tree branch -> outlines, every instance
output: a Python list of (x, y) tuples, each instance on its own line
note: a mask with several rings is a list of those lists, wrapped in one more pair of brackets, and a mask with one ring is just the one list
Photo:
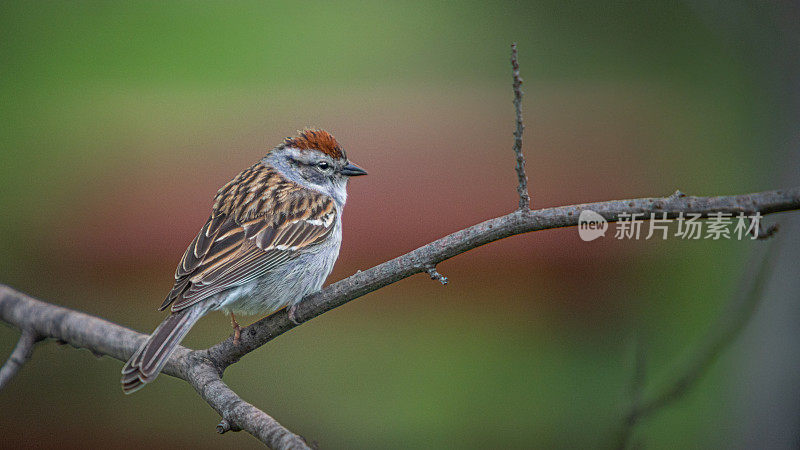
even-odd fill
[[(610, 222), (616, 222), (621, 214), (627, 214), (666, 213), (668, 218), (676, 218), (680, 214), (697, 213), (705, 217), (719, 212), (734, 214), (741, 212), (748, 214), (758, 212), (763, 215), (783, 211), (800, 209), (800, 186), (789, 190), (772, 191), (734, 196), (706, 197), (696, 197), (678, 193), (662, 198), (644, 198), (583, 204), (536, 210), (519, 210), (456, 232), (396, 258), (332, 284), (320, 291), (308, 296), (295, 307), (294, 317), (298, 324), (309, 320), (368, 293), (418, 273), (427, 273), (428, 268), (454, 256), (488, 243), (511, 236), (529, 232), (577, 225), (580, 212), (584, 210), (593, 210)], [(223, 368), (237, 361), (243, 356), (296, 326), (289, 318), (285, 310), (281, 310), (247, 327), (242, 331), (240, 343), (235, 345), (230, 338), (208, 349), (208, 357)]]
[[(34, 335), (58, 340), (79, 348), (87, 349), (96, 355), (108, 355), (125, 363), (148, 336), (96, 317), (34, 299), (7, 286), (0, 284), (0, 319)], [(185, 380), (190, 383), (206, 402), (220, 414), (224, 421), (237, 424), (220, 432), (243, 429), (274, 449), (291, 448), (309, 448), (303, 439), (287, 430), (271, 417), (238, 397), (221, 379), (222, 370), (203, 358), (203, 352), (196, 352), (180, 346), (164, 366), (163, 373)]]
[(524, 128), (521, 105), (523, 93), (521, 89), (522, 82), (518, 60), (517, 49), (517, 44), (512, 42), (511, 49), (511, 57), (514, 99), (514, 104), (516, 116), (516, 127), (514, 133), (514, 142), (513, 149), (516, 156), (516, 169), (518, 180), (518, 185), (517, 190), (519, 197), (519, 209), (530, 209), (530, 198), (527, 185), (528, 179), (525, 170), (525, 158), (522, 151), (522, 136)]
[(20, 338), (12, 353), (4, 365), (0, 369), (0, 391), (10, 381), (27, 361), (30, 357), (32, 353), (34, 344), (40, 340), (37, 334), (29, 329), (22, 329)]
[(306, 449), (310, 448), (302, 437), (294, 434), (266, 413), (242, 399), (221, 380), (222, 371), (197, 352), (191, 352), (186, 362), (187, 380), (204, 400), (216, 410), (222, 418), (221, 422), (217, 426), (217, 432), (223, 434), (228, 431), (246, 431), (271, 448), (276, 449)]

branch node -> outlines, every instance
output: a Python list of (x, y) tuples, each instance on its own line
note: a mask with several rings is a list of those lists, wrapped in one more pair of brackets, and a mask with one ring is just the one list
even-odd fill
[(516, 127), (514, 133), (514, 141), (513, 150), (516, 156), (516, 169), (518, 180), (519, 209), (530, 209), (530, 197), (527, 184), (528, 180), (525, 170), (526, 161), (522, 152), (522, 136), (524, 128), (521, 105), (523, 93), (521, 86), (523, 82), (520, 76), (516, 42), (511, 44), (511, 59), (512, 69), (514, 98), (513, 103), (515, 108), (516, 118)]
[(756, 239), (760, 240), (767, 239), (774, 235), (779, 229), (779, 224), (771, 224), (765, 228), (764, 227), (763, 223), (759, 222), (756, 232)]
[(236, 432), (242, 431), (236, 424), (231, 422), (224, 418), (220, 422), (216, 427), (216, 431), (220, 434), (224, 434), (229, 431)]
[(679, 190), (677, 190), (669, 197), (672, 198), (682, 198), (687, 196), (686, 194)]
[(438, 280), (443, 285), (447, 285), (448, 281), (448, 278), (442, 275), (436, 270), (436, 266), (435, 265), (431, 265), (426, 268), (427, 273), (429, 274), (432, 280)]

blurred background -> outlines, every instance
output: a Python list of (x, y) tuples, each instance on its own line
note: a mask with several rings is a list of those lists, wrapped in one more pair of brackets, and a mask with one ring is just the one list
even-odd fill
[[(693, 195), (735, 194), (798, 185), (798, 7), (792, 2), (323, 2), (1, 2), (0, 10), (0, 281), (38, 298), (91, 313), (148, 334), (164, 317), (155, 310), (171, 287), (176, 263), (207, 217), (215, 190), (300, 127), (328, 128), (369, 175), (351, 182), (341, 256), (329, 281), (341, 279), (459, 229), (516, 208), (509, 44), (517, 40), (524, 84), (525, 149), (534, 207), (669, 194), (678, 189)], [(520, 235), (463, 254), (438, 266), (451, 282), (445, 287), (420, 275), (379, 290), (303, 325), (251, 354), (227, 371), (224, 378), (240, 395), (323, 448), (560, 448), (613, 446), (630, 399), (634, 330), (644, 329), (649, 387), (669, 378), (733, 295), (754, 241), (615, 240), (609, 236), (586, 244), (574, 228)], [(33, 358), (0, 395), (1, 446), (257, 448), (258, 442), (245, 433), (214, 434), (218, 416), (183, 382), (166, 376), (131, 397), (118, 387), (122, 362), (50, 343), (38, 346)], [(683, 399), (640, 423), (632, 442), (651, 448), (767, 446), (798, 447), (798, 336), (797, 217), (785, 213), (778, 256), (784, 259), (753, 322)], [(231, 334), (227, 317), (217, 313), (202, 320), (184, 343), (193, 349), (212, 345)], [(0, 354), (4, 359), (16, 343), (17, 330), (0, 326)]]

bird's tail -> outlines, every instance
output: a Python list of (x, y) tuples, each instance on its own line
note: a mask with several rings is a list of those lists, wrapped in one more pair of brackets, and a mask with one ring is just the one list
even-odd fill
[(162, 322), (137, 351), (131, 357), (122, 370), (121, 382), (124, 393), (131, 394), (156, 378), (171, 355), (197, 320), (208, 311), (199, 304), (194, 306), (172, 313)]

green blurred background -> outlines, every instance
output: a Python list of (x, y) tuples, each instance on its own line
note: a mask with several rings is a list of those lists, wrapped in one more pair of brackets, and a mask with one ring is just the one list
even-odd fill
[[(0, 20), (0, 281), (41, 299), (88, 312), (147, 333), (163, 318), (155, 309), (171, 287), (175, 264), (206, 218), (216, 189), (300, 127), (317, 126), (331, 130), (369, 176), (351, 182), (341, 255), (331, 282), (516, 207), (509, 43), (518, 41), (525, 92), (525, 149), (534, 207), (667, 194), (679, 189), (694, 195), (730, 194), (780, 188), (792, 155), (796, 106), (797, 8), (790, 3), (668, 2), (343, 2), (1, 2)], [(379, 290), (284, 335), (229, 368), (224, 378), (240, 395), (323, 448), (562, 448), (612, 446), (629, 400), (634, 329), (645, 329), (649, 380), (658, 385), (704, 333), (734, 289), (751, 241), (581, 241), (573, 228), (514, 237), (464, 254), (438, 267), (451, 281), (445, 288), (421, 275)], [(33, 358), (0, 395), (3, 446), (257, 448), (258, 442), (245, 433), (215, 435), (218, 417), (186, 383), (165, 376), (132, 397), (122, 395), (119, 385), (120, 362), (52, 344), (40, 345)], [(733, 346), (683, 400), (641, 423), (634, 440), (651, 448), (730, 447), (742, 442), (742, 383), (732, 376), (748, 364), (742, 346)], [(218, 313), (202, 320), (184, 343), (194, 348), (212, 345), (231, 333), (226, 317)], [(0, 326), (0, 356), (12, 351), (18, 331)]]

